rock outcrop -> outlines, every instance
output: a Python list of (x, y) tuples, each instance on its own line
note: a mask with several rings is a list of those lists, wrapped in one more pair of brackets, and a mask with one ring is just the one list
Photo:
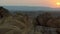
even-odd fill
[(8, 16), (9, 12), (8, 10), (2, 7), (0, 7), (0, 18), (4, 18), (2, 17)]
[(55, 28), (56, 28), (56, 32), (59, 34), (60, 34), (60, 17), (59, 16), (55, 17), (54, 17), (49, 13), (42, 13), (44, 14), (40, 14), (36, 19), (36, 21), (37, 25), (46, 27)]
[(48, 20), (52, 18), (51, 14), (49, 13), (42, 13), (44, 14), (40, 14), (39, 17), (38, 15), (36, 19), (37, 25), (44, 26), (46, 26), (46, 24), (48, 21)]
[(49, 13), (45, 13), (40, 15), (36, 18), (37, 24), (38, 25), (42, 26), (51, 27), (60, 28), (60, 18), (58, 17), (54, 17)]

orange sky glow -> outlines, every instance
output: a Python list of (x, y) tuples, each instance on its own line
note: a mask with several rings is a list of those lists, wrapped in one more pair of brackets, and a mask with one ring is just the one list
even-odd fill
[[(0, 5), (3, 5), (3, 6), (46, 6), (47, 7), (57, 8), (57, 7), (59, 8), (60, 7), (60, 4), (59, 4), (60, 2), (59, 0), (0, 0)], [(57, 5), (57, 2), (59, 5)], [(58, 2), (59, 2), (59, 3)]]

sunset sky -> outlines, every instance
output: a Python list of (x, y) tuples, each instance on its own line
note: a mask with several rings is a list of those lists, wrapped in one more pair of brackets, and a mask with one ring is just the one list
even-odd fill
[[(46, 7), (60, 7), (60, 4), (59, 3), (60, 3), (60, 1), (59, 0), (0, 0), (0, 5), (3, 5), (3, 6), (46, 6)], [(55, 4), (58, 3), (59, 5)], [(59, 3), (58, 2), (59, 2)]]

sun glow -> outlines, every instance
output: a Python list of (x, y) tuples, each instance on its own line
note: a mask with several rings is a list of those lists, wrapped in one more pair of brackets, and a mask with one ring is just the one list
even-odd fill
[(60, 2), (57, 2), (56, 5), (59, 6), (60, 6)]

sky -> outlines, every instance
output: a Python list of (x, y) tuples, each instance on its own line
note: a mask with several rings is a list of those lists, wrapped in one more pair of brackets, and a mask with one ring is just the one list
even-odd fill
[[(57, 7), (56, 3), (59, 2), (60, 2), (59, 0), (0, 0), (0, 5), (3, 6), (42, 6), (51, 7), (54, 8), (52, 7)], [(58, 7), (60, 7), (59, 5)]]

